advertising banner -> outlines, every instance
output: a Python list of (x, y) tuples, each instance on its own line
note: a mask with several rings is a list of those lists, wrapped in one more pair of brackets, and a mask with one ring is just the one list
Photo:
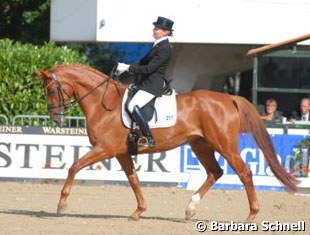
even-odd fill
[[(301, 148), (301, 153), (298, 157), (298, 144), (307, 138), (306, 136), (292, 135), (284, 135), (273, 135), (271, 136), (277, 155), (277, 157), (283, 167), (291, 174), (299, 178), (301, 187), (310, 187), (309, 168), (309, 154), (307, 148)], [(253, 137), (251, 134), (239, 134), (239, 149), (241, 157), (252, 172), (255, 186), (258, 189), (284, 190), (283, 189), (278, 181), (273, 175), (267, 163), (261, 150), (257, 146)], [(206, 177), (203, 167), (199, 163), (196, 157), (188, 144), (181, 146), (181, 172), (192, 172), (189, 181), (182, 186), (190, 189), (196, 189), (201, 185)], [(215, 184), (214, 188), (227, 188), (242, 189), (243, 185), (233, 170), (226, 161), (219, 153), (215, 153), (216, 158), (224, 173), (223, 177)]]
[[(71, 164), (91, 149), (85, 128), (29, 127), (0, 126), (0, 177), (52, 179), (65, 179)], [(134, 156), (133, 160), (141, 182), (174, 183), (181, 187), (196, 191), (206, 178), (206, 173), (187, 143), (167, 152)], [(289, 172), (302, 180), (301, 187), (310, 187), (309, 168), (309, 155), (307, 148), (300, 147), (300, 143), (305, 140), (308, 136), (280, 134), (271, 136), (281, 165)], [(284, 190), (275, 178), (266, 162), (262, 151), (258, 149), (251, 134), (239, 134), (239, 148), (241, 157), (253, 174), (254, 183), (257, 189), (272, 190)], [(112, 158), (97, 163), (82, 170), (77, 175), (75, 179), (113, 181), (128, 181), (116, 158)], [(229, 189), (242, 189), (243, 186), (238, 177), (223, 157), (216, 153), (216, 158), (224, 173), (223, 177), (215, 184), (214, 188)]]
[[(89, 151), (91, 147), (85, 129), (79, 128), (27, 127), (22, 127), (2, 126), (0, 129), (0, 177), (31, 178), (65, 179), (67, 176), (68, 170), (73, 163), (75, 161)], [(132, 157), (141, 181), (152, 182), (187, 182), (190, 173), (180, 172), (180, 147), (167, 152), (151, 154), (145, 154)], [(76, 179), (104, 180), (115, 181), (123, 181), (127, 180), (126, 176), (116, 158), (111, 158), (85, 168), (76, 175)]]

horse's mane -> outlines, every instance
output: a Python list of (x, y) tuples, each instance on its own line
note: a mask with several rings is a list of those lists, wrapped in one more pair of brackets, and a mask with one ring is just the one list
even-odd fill
[(96, 69), (84, 64), (75, 63), (71, 63), (69, 64), (65, 64), (57, 65), (50, 70), (52, 70), (57, 69), (55, 70), (71, 67), (76, 67), (82, 69), (86, 69), (98, 75), (106, 78), (107, 77), (109, 76), (100, 71)]
[[(55, 70), (70, 68), (75, 68), (87, 70), (94, 73), (95, 74), (106, 79), (110, 77), (110, 76), (96, 69), (84, 64), (74, 63), (70, 63), (68, 64), (63, 64), (57, 65), (50, 69), (50, 71)], [(116, 83), (119, 87), (123, 88), (127, 88), (125, 87), (129, 86), (118, 81), (111, 79), (114, 83)]]

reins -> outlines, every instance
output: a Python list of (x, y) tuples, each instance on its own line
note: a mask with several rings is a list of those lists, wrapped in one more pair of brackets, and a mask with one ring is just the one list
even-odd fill
[[(61, 84), (55, 73), (52, 73), (52, 80), (45, 88), (46, 93), (47, 93), (47, 89), (54, 81), (56, 84), (57, 91), (59, 103), (57, 104), (47, 104), (48, 111), (49, 110), (64, 107), (65, 111), (66, 111), (72, 107), (79, 103), (104, 84), (107, 83), (107, 85), (102, 97), (102, 104), (103, 108), (107, 111), (112, 111), (113, 109), (108, 108), (104, 102), (104, 98), (108, 89), (109, 84), (110, 80), (115, 72), (116, 66), (116, 64), (112, 69), (109, 77), (98, 84), (77, 100), (73, 100), (68, 103), (64, 103), (64, 93), (67, 97), (71, 98), (70, 97)], [(119, 96), (121, 96), (121, 93), (119, 89), (119, 85), (116, 85), (116, 89)], [(60, 112), (58, 113), (54, 112), (54, 114), (59, 115), (64, 115), (64, 112)]]
[[(113, 109), (107, 107), (104, 102), (104, 98), (106, 93), (108, 89), (109, 84), (109, 80), (107, 83), (107, 86), (103, 94), (102, 99), (102, 103), (101, 103), (105, 110), (107, 111), (111, 111), (115, 108), (111, 108)], [(117, 64), (115, 64), (112, 69), (109, 76), (108, 80), (112, 79), (115, 74), (116, 74), (115, 71), (117, 67)], [(116, 88), (118, 95), (121, 96), (121, 93), (119, 89), (119, 83), (117, 83)], [(116, 77), (118, 81), (118, 78), (120, 76), (116, 75), (117, 77)]]

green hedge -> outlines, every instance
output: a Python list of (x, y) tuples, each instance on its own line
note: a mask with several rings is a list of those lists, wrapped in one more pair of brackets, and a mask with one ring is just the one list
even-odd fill
[[(42, 46), (37, 46), (30, 44), (23, 44), (7, 39), (2, 39), (0, 42), (0, 113), (5, 115), (12, 121), (13, 116), (22, 114), (33, 115), (48, 115), (41, 78), (40, 80), (33, 72), (37, 69), (41, 69), (45, 70), (59, 64), (68, 63), (82, 63), (86, 64), (86, 59), (84, 58), (77, 52), (64, 46), (58, 47), (53, 43), (47, 43)], [(79, 108), (76, 107), (69, 110), (68, 115), (81, 115)]]

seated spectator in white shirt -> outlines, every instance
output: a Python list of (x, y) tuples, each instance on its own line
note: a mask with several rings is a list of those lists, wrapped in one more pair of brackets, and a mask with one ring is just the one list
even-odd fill
[(302, 98), (300, 102), (300, 112), (298, 115), (297, 112), (293, 113), (293, 118), (290, 120), (293, 121), (297, 120), (301, 121), (310, 122), (310, 98)]
[(303, 98), (300, 103), (300, 114), (301, 112), (300, 120), (305, 121), (310, 121), (310, 116), (309, 111), (310, 113), (310, 98)]

